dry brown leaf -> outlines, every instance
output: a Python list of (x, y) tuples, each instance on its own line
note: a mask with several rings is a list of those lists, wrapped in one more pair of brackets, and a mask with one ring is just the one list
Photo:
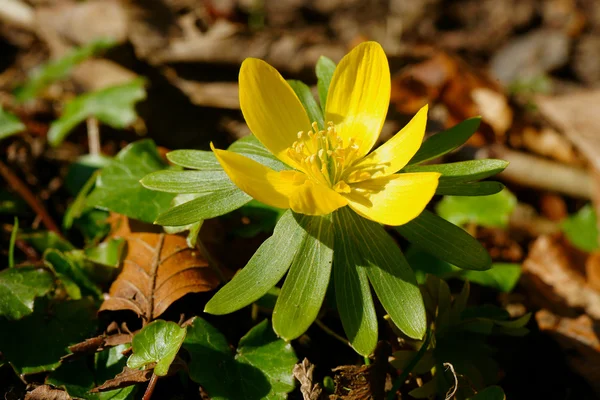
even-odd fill
[(123, 388), (132, 385), (149, 381), (153, 373), (153, 368), (147, 368), (143, 370), (133, 369), (126, 367), (122, 371), (112, 379), (108, 380), (101, 385), (89, 391), (93, 393), (101, 392)]
[(33, 391), (27, 393), (25, 396), (25, 400), (71, 400), (72, 398), (63, 390), (55, 389), (48, 385), (37, 386)]
[(302, 362), (295, 365), (293, 370), (293, 374), (295, 378), (299, 381), (301, 385), (300, 390), (302, 394), (304, 400), (318, 400), (322, 399), (324, 395), (322, 389), (318, 383), (313, 383), (313, 374), (315, 366), (312, 364), (305, 358)]
[(573, 319), (561, 317), (554, 314), (547, 310), (541, 310), (536, 313), (535, 317), (540, 330), (548, 332), (561, 346), (565, 351), (566, 358), (571, 367), (587, 381), (596, 393), (600, 395), (600, 339), (598, 335), (598, 328), (594, 322), (589, 316), (585, 314)]
[[(428, 103), (436, 102), (444, 105), (450, 114), (444, 124), (449, 127), (468, 118), (480, 115), (485, 125), (480, 128), (483, 132), (491, 130), (497, 137), (503, 137), (512, 123), (512, 111), (502, 90), (486, 76), (482, 75), (458, 58), (443, 52), (436, 52), (433, 56), (425, 61), (411, 66), (393, 77), (391, 101), (398, 111), (407, 114), (413, 114), (422, 106)], [(481, 145), (482, 138), (475, 136), (470, 141), (474, 144)], [(488, 142), (493, 138), (487, 137)]]
[(528, 257), (523, 264), (524, 282), (532, 287), (532, 298), (542, 306), (560, 314), (575, 316), (578, 308), (584, 310), (587, 314), (596, 319), (600, 319), (600, 293), (592, 288), (587, 282), (583, 274), (584, 264), (584, 259), (561, 240), (550, 236), (540, 236), (532, 245)]
[(111, 286), (108, 299), (102, 304), (100, 311), (107, 310), (131, 310), (147, 321), (154, 320), (159, 316), (175, 301), (187, 294), (209, 291), (219, 286), (219, 279), (198, 250), (187, 247), (186, 239), (181, 236), (150, 232), (131, 232), (127, 219), (121, 219), (120, 225), (113, 217), (113, 237), (123, 237), (127, 243), (127, 247), (122, 266), (122, 271)]
[(543, 115), (551, 122), (563, 131), (573, 143), (586, 157), (594, 166), (596, 169), (600, 169), (600, 122), (597, 117), (597, 106), (600, 101), (600, 90), (593, 90), (556, 97), (540, 96), (536, 98), (536, 103)]

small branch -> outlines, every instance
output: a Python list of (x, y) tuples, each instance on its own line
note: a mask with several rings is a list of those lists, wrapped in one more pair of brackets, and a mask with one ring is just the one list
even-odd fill
[(142, 400), (150, 400), (151, 397), (156, 386), (158, 380), (158, 376), (154, 373), (153, 373), (149, 383), (144, 394), (142, 398)]
[(351, 347), (350, 343), (348, 340), (341, 336), (336, 333), (328, 327), (322, 322), (318, 319), (315, 319), (315, 324), (321, 328), (324, 332), (346, 345)]
[(96, 156), (100, 155), (100, 141), (99, 124), (98, 120), (94, 117), (89, 117), (86, 121), (87, 125), (89, 154)]
[(0, 161), (0, 174), (5, 179), (8, 184), (8, 186), (15, 190), (34, 211), (48, 230), (52, 231), (61, 237), (63, 236), (57, 225), (49, 214), (41, 201), (36, 197), (22, 180), (15, 174), (12, 171), (7, 165)]
[(506, 170), (497, 176), (503, 179), (521, 185), (538, 189), (554, 191), (579, 198), (591, 199), (593, 192), (592, 178), (586, 170), (565, 165), (539, 157), (508, 149), (499, 144), (478, 150), (476, 158), (497, 158), (505, 160), (510, 163)]

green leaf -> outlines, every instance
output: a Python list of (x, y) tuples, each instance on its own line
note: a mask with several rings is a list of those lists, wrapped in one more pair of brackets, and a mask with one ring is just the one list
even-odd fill
[(165, 226), (180, 226), (189, 224), (223, 215), (236, 209), (249, 202), (252, 198), (238, 188), (229, 180), (229, 186), (223, 189), (213, 191), (205, 195), (202, 195), (192, 200), (172, 208), (159, 215), (154, 223)]
[(466, 142), (477, 130), (481, 121), (481, 117), (475, 117), (466, 120), (445, 131), (437, 133), (426, 140), (408, 164), (418, 164), (441, 156), (457, 148)]
[(71, 397), (89, 400), (126, 400), (133, 399), (136, 388), (135, 384), (119, 389), (96, 393), (90, 393), (90, 390), (110, 379), (122, 371), (123, 367), (125, 367), (127, 358), (121, 353), (129, 347), (128, 345), (119, 345), (95, 354), (93, 369), (90, 368), (90, 363), (84, 358), (79, 359), (72, 362), (64, 363), (57, 369), (46, 379), (46, 383), (66, 390)]
[[(111, 164), (113, 158), (100, 154), (84, 154), (70, 164), (65, 179), (65, 186), (71, 195), (75, 195), (80, 194), (84, 189), (86, 185), (97, 170), (106, 167)], [(92, 189), (93, 185), (91, 186), (88, 191)]]
[(494, 181), (484, 181), (482, 182), (461, 183), (447, 182), (441, 182), (436, 189), (436, 195), (466, 196), (489, 196), (501, 192), (505, 187), (502, 183)]
[(325, 114), (326, 104), (327, 97), (331, 80), (333, 76), (336, 66), (335, 62), (325, 56), (321, 56), (317, 62), (316, 67), (316, 75), (318, 79), (317, 85), (321, 107), (323, 114)]
[(310, 89), (307, 85), (302, 82), (298, 80), (286, 80), (291, 87), (299, 99), (307, 113), (310, 121), (313, 122), (317, 122), (319, 128), (322, 129), (324, 128), (324, 120), (323, 113), (316, 101)]
[(194, 193), (203, 194), (209, 194), (216, 191), (228, 189), (232, 187), (232, 183), (225, 171), (206, 170), (196, 171), (179, 171), (166, 170), (155, 172), (145, 176), (140, 182), (147, 189), (164, 192), (184, 194), (190, 194)]
[(96, 246), (84, 249), (85, 258), (89, 261), (98, 264), (114, 268), (118, 268), (121, 262), (121, 257), (126, 243), (124, 239), (120, 238), (112, 238), (101, 243)]
[(181, 327), (175, 323), (161, 320), (156, 320), (142, 328), (142, 330), (133, 337), (132, 344), (133, 353), (127, 361), (127, 367), (136, 369), (147, 365), (151, 363), (155, 363), (154, 372), (157, 376), (164, 376), (167, 374), (169, 367), (175, 358), (186, 336), (186, 329)]
[(353, 236), (354, 243), (356, 243), (362, 256), (360, 262), (367, 272), (368, 278), (384, 308), (396, 326), (409, 337), (420, 340), (426, 332), (426, 317), (423, 302), (414, 274), (398, 246), (381, 225), (365, 219), (352, 212), (348, 212), (348, 235)]
[(100, 121), (116, 129), (122, 129), (132, 124), (137, 118), (134, 106), (140, 100), (145, 99), (146, 93), (144, 86), (145, 82), (141, 77), (128, 83), (110, 87), (76, 97), (67, 103), (61, 117), (52, 123), (48, 132), (48, 141), (51, 146), (58, 146), (70, 132), (74, 128), (89, 117), (95, 117)]
[(463, 225), (471, 223), (489, 227), (506, 227), (509, 219), (517, 203), (516, 197), (509, 190), (504, 190), (496, 194), (483, 197), (469, 197), (447, 196), (442, 199), (436, 206), (436, 210), (441, 217), (457, 225)]
[(248, 135), (238, 140), (229, 146), (228, 150), (241, 154), (270, 168), (276, 171), (290, 170), (292, 168), (288, 166), (267, 150), (263, 144), (253, 135)]
[(518, 282), (521, 275), (522, 269), (519, 264), (509, 263), (494, 263), (490, 269), (486, 271), (464, 271), (457, 273), (460, 278), (485, 286), (490, 287), (506, 293), (511, 292)]
[(20, 121), (18, 117), (13, 114), (6, 111), (0, 106), (0, 140), (4, 139), (10, 136), (25, 130), (25, 125)]
[(505, 161), (493, 159), (485, 159), (483, 160), (473, 160), (453, 163), (430, 165), (410, 165), (404, 168), (402, 172), (438, 172), (442, 174), (435, 194), (440, 195), (477, 196), (483, 196), (498, 193), (504, 186), (498, 182), (474, 182), (489, 177), (498, 173), (505, 169), (509, 163)]
[(375, 310), (364, 261), (363, 263), (360, 251), (361, 245), (356, 242), (356, 237), (352, 234), (353, 224), (352, 212), (345, 207), (334, 213), (333, 218), (335, 231), (334, 252), (334, 265), (333, 269), (335, 286), (335, 291), (337, 306), (344, 330), (353, 348), (361, 355), (367, 356), (373, 352), (377, 343), (378, 335), (377, 316)]
[(87, 275), (84, 269), (83, 263), (84, 259), (75, 252), (63, 253), (57, 250), (49, 249), (44, 253), (44, 260), (47, 264), (51, 265), (56, 272), (63, 275), (66, 275), (82, 289), (84, 294), (86, 293), (95, 296), (96, 299), (102, 299), (102, 291)]
[(572, 215), (561, 223), (561, 229), (571, 243), (578, 248), (584, 251), (591, 252), (599, 248), (599, 235), (596, 214), (591, 204), (587, 204), (576, 213)]
[[(164, 232), (171, 234), (175, 234), (180, 233), (185, 231), (189, 231), (186, 240), (187, 246), (191, 248), (195, 248), (197, 243), (198, 235), (203, 224), (203, 220), (201, 220), (196, 222), (185, 225), (177, 226), (163, 226)], [(178, 205), (183, 204), (189, 201), (193, 200), (199, 196), (192, 194), (178, 194), (173, 200), (171, 205), (174, 207)]]
[(106, 50), (116, 45), (118, 43), (112, 39), (106, 38), (101, 38), (83, 46), (73, 50), (58, 60), (54, 60), (40, 66), (31, 72), (26, 83), (15, 90), (15, 96), (18, 101), (23, 102), (33, 99), (45, 88), (54, 82), (60, 80), (67, 78), (73, 67), (85, 60)]
[(87, 199), (87, 205), (92, 206), (122, 214), (132, 218), (151, 223), (157, 218), (159, 214), (168, 209), (173, 198), (173, 194), (157, 192), (144, 188), (138, 181), (151, 172), (164, 169), (167, 167), (157, 152), (156, 146), (152, 140), (146, 139), (129, 144), (118, 153), (112, 163), (101, 171), (100, 175), (96, 181), (96, 186)]
[(6, 360), (10, 362), (17, 373), (22, 374), (32, 374), (56, 369), (60, 364), (59, 359), (68, 353), (68, 346), (82, 341), (94, 333), (96, 329), (96, 306), (88, 299), (51, 304), (47, 312), (37, 303), (33, 314), (16, 321), (8, 321), (0, 318), (0, 349)]
[(437, 172), (441, 173), (440, 182), (471, 182), (486, 178), (496, 174), (504, 170), (509, 164), (507, 161), (495, 159), (484, 159), (480, 160), (474, 160), (459, 162), (442, 164), (426, 165), (410, 165), (404, 168), (402, 172)]
[(46, 295), (52, 288), (54, 283), (54, 279), (52, 275), (47, 269), (32, 267), (26, 267), (6, 269), (0, 272), (0, 315), (12, 320), (19, 319), (33, 312), (35, 298)]
[(175, 150), (167, 153), (167, 159), (174, 164), (187, 168), (199, 170), (222, 170), (222, 168), (212, 151), (192, 150)]
[(219, 331), (198, 316), (189, 328), (183, 347), (192, 355), (189, 367), (190, 378), (201, 385), (213, 400), (257, 400), (262, 399), (273, 400), (286, 399), (288, 393), (294, 389), (294, 380), (292, 372), (297, 359), (290, 344), (276, 337), (266, 319), (253, 328), (241, 339), (234, 356), (231, 352), (226, 339)]
[(290, 266), (306, 237), (307, 233), (294, 217), (293, 213), (288, 210), (280, 219), (275, 228), (273, 235), (262, 244), (244, 268), (227, 284), (215, 294), (205, 307), (205, 312), (219, 315), (234, 312), (258, 300), (279, 282)]
[(439, 258), (464, 269), (483, 270), (490, 268), (492, 261), (486, 249), (473, 237), (462, 229), (430, 212), (425, 210), (418, 217), (403, 225), (395, 227), (398, 232), (413, 244)]
[(434, 257), (426, 251), (418, 250), (416, 246), (411, 248), (406, 252), (406, 256), (417, 277), (419, 283), (424, 283), (426, 274), (431, 274), (443, 279), (456, 278), (466, 280), (507, 293), (512, 291), (518, 282), (522, 270), (520, 264), (504, 263), (494, 263), (490, 265), (490, 268), (484, 271), (480, 270), (464, 270), (452, 264)]
[(329, 282), (333, 258), (333, 246), (334, 234), (330, 218), (326, 216), (301, 216), (294, 213), (294, 216), (307, 233), (304, 238), (292, 263), (273, 312), (273, 330), (281, 337), (287, 340), (295, 339), (304, 333), (315, 320), (323, 302)]
[(65, 239), (51, 231), (40, 231), (31, 233), (18, 235), (18, 237), (33, 246), (38, 252), (43, 252), (47, 249), (55, 249), (61, 251), (70, 251), (76, 249), (73, 245)]
[(497, 386), (490, 386), (481, 391), (474, 396), (469, 398), (468, 400), (505, 400), (506, 397), (501, 387)]

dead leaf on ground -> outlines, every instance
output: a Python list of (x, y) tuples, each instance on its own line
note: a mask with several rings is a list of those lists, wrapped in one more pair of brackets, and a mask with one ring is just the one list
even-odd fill
[(532, 299), (542, 307), (565, 316), (577, 316), (577, 309), (582, 309), (593, 318), (600, 319), (600, 293), (592, 288), (588, 283), (584, 274), (585, 266), (585, 255), (571, 248), (559, 238), (551, 236), (541, 236), (532, 244), (528, 257), (523, 264), (524, 283), (534, 289), (530, 291)]
[(594, 90), (554, 97), (542, 96), (536, 97), (536, 103), (543, 115), (552, 123), (562, 130), (578, 149), (585, 155), (589, 162), (593, 164), (596, 169), (600, 169), (600, 137), (598, 134), (600, 131), (600, 122), (597, 117), (597, 105), (600, 101), (600, 90)]
[(108, 336), (102, 335), (84, 340), (84, 341), (68, 347), (71, 353), (66, 355), (61, 358), (61, 362), (67, 362), (86, 354), (91, 354), (105, 350), (107, 348), (116, 346), (122, 344), (130, 343), (133, 337), (133, 333), (118, 333)]
[(600, 395), (600, 339), (598, 335), (598, 325), (587, 315), (582, 315), (576, 318), (567, 318), (558, 316), (545, 309), (537, 312), (535, 316), (537, 322), (540, 330), (547, 332), (558, 342), (565, 351), (566, 358), (572, 368), (587, 381), (594, 390)]
[(25, 396), (25, 400), (71, 400), (72, 398), (63, 390), (55, 389), (48, 385), (37, 386), (33, 391), (27, 393)]
[(448, 117), (444, 123), (446, 127), (452, 126), (468, 118), (481, 115), (484, 125), (479, 129), (486, 137), (481, 137), (477, 135), (471, 138), (471, 144), (480, 145), (490, 141), (494, 141), (494, 136), (502, 139), (509, 128), (512, 124), (513, 116), (512, 110), (501, 88), (487, 77), (481, 74), (458, 58), (443, 52), (436, 52), (434, 56), (420, 63), (412, 65), (393, 77), (391, 101), (398, 111), (407, 114), (414, 114), (419, 108), (428, 103), (440, 103), (447, 109)]
[(100, 311), (109, 310), (131, 310), (137, 314), (146, 321), (152, 321), (162, 314), (172, 303), (189, 293), (198, 293), (212, 290), (219, 285), (219, 279), (198, 250), (187, 247), (186, 239), (182, 236), (150, 232), (131, 232), (127, 219), (121, 219), (120, 224), (112, 224), (116, 227), (111, 237), (123, 237), (127, 243), (127, 248), (122, 265), (122, 271), (111, 286), (108, 299), (102, 304)]
[[(103, 392), (122, 388), (140, 383), (146, 382), (150, 380), (153, 374), (153, 370), (155, 366), (155, 363), (150, 363), (144, 370), (132, 369), (126, 366), (123, 369), (119, 374), (93, 389), (89, 392), (96, 393)], [(176, 357), (169, 367), (167, 374), (167, 376), (171, 376), (182, 370), (187, 371), (187, 365), (180, 357)]]
[(149, 381), (153, 373), (153, 368), (148, 368), (143, 370), (133, 369), (126, 367), (124, 367), (123, 371), (116, 375), (115, 378), (108, 380), (101, 385), (91, 390), (90, 392), (95, 393), (123, 388), (132, 385)]
[(295, 365), (293, 371), (293, 375), (301, 384), (300, 390), (304, 400), (319, 400), (325, 398), (325, 396), (322, 389), (318, 383), (313, 383), (313, 374), (315, 366), (312, 364), (305, 358), (302, 362)]

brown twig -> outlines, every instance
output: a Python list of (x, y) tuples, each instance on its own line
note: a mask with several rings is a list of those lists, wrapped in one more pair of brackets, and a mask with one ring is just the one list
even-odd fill
[(586, 170), (558, 163), (539, 157), (509, 149), (500, 145), (495, 145), (478, 151), (477, 158), (497, 158), (505, 160), (510, 163), (506, 170), (499, 174), (499, 178), (521, 185), (533, 188), (553, 191), (579, 198), (592, 199), (593, 188), (591, 176)]
[(150, 400), (157, 383), (158, 377), (155, 373), (153, 373), (149, 383), (144, 394), (142, 398), (142, 400)]
[(34, 211), (40, 218), (47, 229), (62, 237), (62, 234), (57, 225), (49, 214), (42, 202), (36, 197), (22, 180), (6, 165), (0, 161), (0, 173), (8, 184), (8, 186), (13, 188)]

